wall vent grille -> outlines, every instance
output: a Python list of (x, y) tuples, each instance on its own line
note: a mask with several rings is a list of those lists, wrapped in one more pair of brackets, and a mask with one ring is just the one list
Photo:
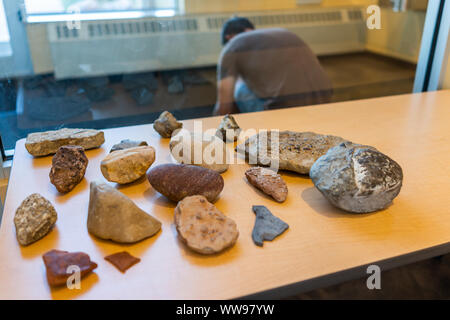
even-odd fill
[[(198, 24), (196, 19), (184, 19), (164, 20), (133, 21), (104, 22), (87, 23), (88, 37), (91, 38), (126, 35), (137, 35), (152, 34), (172, 32), (179, 32), (198, 31)], [(56, 33), (57, 39), (75, 39), (80, 37), (79, 33), (77, 29), (70, 29), (65, 25), (58, 24), (56, 27)]]
[[(249, 20), (256, 26), (275, 25), (283, 25), (298, 24), (307, 23), (334, 22), (338, 22), (342, 21), (342, 15), (341, 11), (332, 11), (328, 12), (321, 12), (305, 13), (289, 14), (267, 15), (258, 15), (248, 16)], [(211, 17), (207, 19), (207, 24), (209, 29), (221, 29), (225, 21), (230, 17), (226, 16), (227, 17), (221, 16), (223, 17)], [(357, 12), (362, 13), (359, 11), (355, 11)]]
[(359, 21), (363, 20), (362, 10), (347, 10), (348, 14), (349, 20), (354, 21)]

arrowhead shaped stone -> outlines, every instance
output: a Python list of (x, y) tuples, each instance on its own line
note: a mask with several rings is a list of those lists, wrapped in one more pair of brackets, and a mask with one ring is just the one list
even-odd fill
[(106, 184), (93, 181), (90, 185), (90, 199), (87, 226), (90, 233), (100, 238), (121, 243), (132, 243), (137, 242), (154, 235), (160, 230), (161, 224), (158, 220), (148, 214), (135, 205), (133, 201), (116, 189)]
[(272, 213), (264, 206), (256, 206), (256, 205), (252, 208), (256, 216), (255, 224), (252, 233), (252, 238), (255, 244), (259, 246), (263, 246), (263, 241), (271, 241), (281, 234), (287, 229), (289, 228), (288, 224), (283, 221), (277, 217), (272, 215)]

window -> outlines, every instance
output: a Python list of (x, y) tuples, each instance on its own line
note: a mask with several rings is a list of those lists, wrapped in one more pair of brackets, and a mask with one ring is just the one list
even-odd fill
[[(217, 66), (222, 49), (221, 30), (224, 22), (238, 12), (249, 19), (257, 29), (284, 28), (301, 38), (318, 58), (322, 69), (332, 83), (333, 91), (330, 102), (360, 99), (412, 92), (428, 1), (408, 1), (407, 6), (402, 2), (359, 0), (344, 1), (324, 0), (314, 4), (291, 0), (48, 0), (25, 0), (27, 14), (33, 16), (57, 16), (54, 20), (22, 23), (14, 13), (3, 17), (0, 9), (0, 43), (21, 42), (10, 54), (14, 57), (27, 53), (32, 69), (28, 71), (6, 72), (0, 69), (0, 133), (5, 149), (13, 149), (17, 140), (32, 132), (64, 127), (108, 128), (153, 122), (163, 110), (169, 110), (179, 119), (211, 116), (218, 97)], [(119, 19), (92, 17), (82, 21), (78, 29), (60, 17), (78, 7), (81, 13), (127, 12), (142, 13), (123, 16)], [(369, 30), (366, 25), (366, 10), (368, 5), (376, 3), (381, 7), (381, 29)], [(15, 66), (8, 60), (3, 61), (0, 53), (0, 68)], [(5, 27), (7, 19), (16, 28), (10, 31), (11, 40)], [(157, 11), (176, 10), (176, 14), (162, 15)], [(255, 89), (256, 97), (261, 92)]]
[(48, 0), (44, 1), (40, 0), (25, 0), (25, 6), (28, 14), (69, 13), (78, 10), (82, 13), (94, 12), (113, 11), (144, 10), (162, 10), (169, 9), (176, 10), (178, 6), (178, 0)]

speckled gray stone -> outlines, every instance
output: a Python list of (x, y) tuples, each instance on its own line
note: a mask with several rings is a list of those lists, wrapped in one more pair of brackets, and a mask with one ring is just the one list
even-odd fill
[(93, 181), (90, 185), (90, 194), (87, 227), (90, 233), (102, 239), (115, 241), (121, 243), (133, 243), (152, 236), (160, 230), (162, 223), (136, 206), (132, 200), (116, 189), (106, 184)]
[(104, 143), (105, 139), (102, 131), (91, 129), (72, 129), (64, 128), (59, 130), (54, 131), (38, 132), (29, 134), (26, 139), (25, 146), (29, 153), (34, 156), (44, 156), (56, 153), (59, 147), (66, 145), (77, 145), (82, 147), (86, 150), (99, 147)]
[(328, 150), (327, 154), (319, 158), (313, 165), (310, 172), (310, 176), (316, 187), (334, 206), (350, 212), (361, 213), (372, 212), (386, 208), (399, 193), (402, 186), (403, 175), (401, 166), (396, 162), (373, 147), (354, 144), (347, 142)]
[(34, 193), (27, 197), (16, 210), (14, 218), (14, 223), (16, 230), (17, 241), (22, 245), (26, 246), (44, 237), (52, 228), (56, 222), (57, 218), (57, 214), (52, 204), (40, 194)]
[(255, 244), (259, 246), (263, 246), (263, 241), (271, 241), (288, 229), (289, 225), (277, 217), (276, 217), (264, 206), (253, 206), (252, 208), (256, 216), (255, 224), (252, 233), (252, 238)]
[(145, 141), (138, 141), (126, 139), (125, 140), (121, 140), (120, 143), (113, 145), (110, 151), (111, 152), (127, 149), (142, 146), (148, 146), (148, 143)]

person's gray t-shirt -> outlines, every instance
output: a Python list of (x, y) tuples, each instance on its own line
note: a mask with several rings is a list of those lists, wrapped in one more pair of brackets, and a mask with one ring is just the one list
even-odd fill
[(277, 28), (263, 29), (241, 33), (229, 41), (222, 51), (218, 67), (218, 76), (219, 80), (229, 76), (240, 77), (257, 96), (268, 100), (267, 107), (281, 107), (307, 105), (328, 102), (332, 92), (332, 84), (315, 55), (307, 45), (295, 34), (285, 29)]

